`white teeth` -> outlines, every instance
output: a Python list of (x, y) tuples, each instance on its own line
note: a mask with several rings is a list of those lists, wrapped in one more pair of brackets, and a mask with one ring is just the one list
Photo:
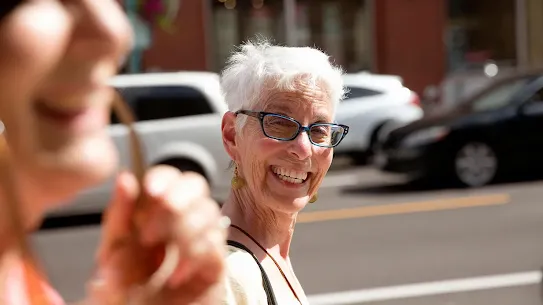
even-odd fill
[(301, 179), (293, 178), (281, 175), (278, 175), (279, 178), (283, 180), (291, 183), (298, 184), (303, 183), (303, 180)]
[(303, 183), (304, 181), (307, 177), (307, 172), (302, 172), (289, 169), (276, 167), (272, 167), (272, 171), (281, 179), (287, 181), (291, 183)]

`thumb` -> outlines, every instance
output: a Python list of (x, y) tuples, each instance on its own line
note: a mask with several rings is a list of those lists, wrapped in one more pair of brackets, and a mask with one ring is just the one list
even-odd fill
[(122, 172), (115, 178), (115, 186), (113, 196), (104, 214), (102, 225), (102, 237), (98, 252), (98, 260), (101, 262), (109, 256), (109, 251), (117, 240), (121, 239), (130, 234), (131, 224), (135, 204), (139, 191), (139, 187), (136, 179), (134, 175), (128, 172)]

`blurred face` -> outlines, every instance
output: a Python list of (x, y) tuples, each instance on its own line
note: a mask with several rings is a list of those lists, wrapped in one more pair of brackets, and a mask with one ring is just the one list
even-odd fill
[(111, 175), (116, 165), (116, 154), (105, 128), (108, 122), (112, 91), (106, 85), (106, 80), (115, 74), (120, 61), (131, 44), (130, 27), (120, 6), (113, 0), (23, 0), (0, 19), (0, 114), (0, 118), (5, 124), (8, 143), (11, 149), (24, 201), (34, 210), (46, 208), (55, 202), (65, 200), (84, 188), (92, 186)]
[[(244, 128), (235, 135), (235, 144), (230, 151), (232, 158), (238, 163), (240, 175), (247, 181), (247, 186), (256, 204), (268, 204), (271, 209), (289, 213), (295, 213), (302, 209), (317, 191), (332, 162), (333, 149), (313, 145), (310, 141), (307, 133), (301, 132), (294, 140), (288, 141), (275, 140), (264, 135), (258, 119), (248, 115)], [(304, 126), (314, 123), (327, 123), (332, 122), (334, 116), (332, 103), (324, 90), (308, 86), (300, 81), (295, 92), (284, 92), (272, 91), (262, 96), (260, 108), (253, 110), (276, 113), (287, 116), (296, 120)], [(270, 122), (270, 124), (282, 124), (279, 122)]]

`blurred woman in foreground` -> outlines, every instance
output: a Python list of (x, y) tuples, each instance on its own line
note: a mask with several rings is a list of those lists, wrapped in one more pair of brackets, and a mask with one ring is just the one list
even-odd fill
[[(30, 231), (38, 227), (46, 212), (84, 189), (98, 184), (113, 174), (117, 165), (117, 155), (106, 130), (113, 96), (112, 89), (106, 86), (106, 81), (116, 73), (119, 63), (129, 50), (132, 43), (131, 31), (122, 9), (115, 0), (1, 0), (0, 8), (0, 119), (5, 126), (5, 134), (15, 174), (15, 183), (22, 206), (24, 226)], [(220, 221), (220, 211), (210, 198), (205, 180), (195, 174), (181, 173), (172, 168), (159, 166), (152, 169), (146, 174), (142, 190), (131, 173), (124, 172), (117, 175), (115, 192), (105, 220), (105, 229), (98, 260), (101, 291), (115, 293), (118, 266), (124, 262), (112, 245), (113, 241), (129, 233), (134, 204), (139, 192), (146, 193), (149, 208), (142, 223), (141, 244), (151, 246), (173, 240), (180, 253), (180, 262), (172, 276), (168, 280), (161, 303), (187, 304), (196, 300), (213, 305), (217, 297), (213, 292), (217, 281), (222, 278), (225, 233)], [(0, 298), (3, 304), (63, 304), (62, 300), (49, 285), (40, 271), (30, 265), (14, 245), (13, 233), (7, 210), (6, 190), (0, 184)]]

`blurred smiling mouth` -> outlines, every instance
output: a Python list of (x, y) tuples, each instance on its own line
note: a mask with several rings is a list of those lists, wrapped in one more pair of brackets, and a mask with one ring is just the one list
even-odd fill
[(107, 123), (107, 115), (103, 108), (99, 106), (86, 104), (87, 105), (64, 105), (60, 103), (50, 103), (44, 100), (38, 100), (34, 105), (34, 109), (37, 115), (45, 121), (52, 125), (62, 128), (68, 132), (84, 132), (93, 131), (104, 127)]
[(71, 108), (55, 107), (51, 106), (47, 103), (43, 101), (39, 101), (35, 104), (35, 108), (38, 113), (43, 116), (59, 122), (65, 121), (67, 123), (72, 120), (74, 120), (78, 117), (83, 115), (89, 110), (88, 107)]
[(284, 181), (295, 184), (301, 184), (305, 182), (310, 175), (312, 173), (302, 171), (298, 171), (286, 168), (276, 166), (272, 166), (272, 168), (271, 169), (275, 176)]

